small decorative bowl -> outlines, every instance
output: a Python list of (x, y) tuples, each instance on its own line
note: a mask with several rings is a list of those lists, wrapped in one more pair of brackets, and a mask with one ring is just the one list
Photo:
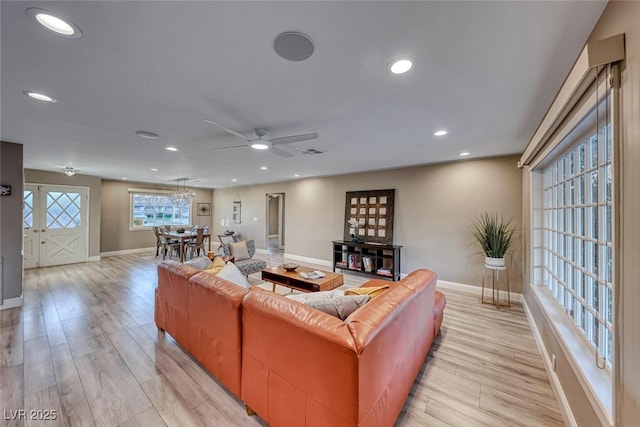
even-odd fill
[(292, 272), (296, 270), (299, 266), (299, 265), (291, 263), (286, 263), (288, 264), (282, 264), (281, 267), (285, 269), (288, 272)]

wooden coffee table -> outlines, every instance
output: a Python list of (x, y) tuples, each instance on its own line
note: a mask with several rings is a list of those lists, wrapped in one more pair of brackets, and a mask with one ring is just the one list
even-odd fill
[(342, 274), (330, 272), (322, 271), (327, 276), (315, 280), (305, 279), (299, 276), (297, 272), (308, 272), (315, 271), (314, 269), (305, 267), (298, 267), (294, 272), (287, 272), (283, 267), (273, 267), (268, 269), (262, 270), (262, 280), (273, 283), (273, 292), (277, 284), (297, 290), (305, 292), (325, 291), (334, 289), (340, 286), (344, 283)]

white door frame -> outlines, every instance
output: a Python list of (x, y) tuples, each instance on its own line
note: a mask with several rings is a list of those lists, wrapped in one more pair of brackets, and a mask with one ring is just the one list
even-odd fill
[(265, 237), (266, 247), (269, 248), (269, 242), (270, 204), (270, 198), (278, 198), (278, 249), (283, 250), (284, 248), (283, 230), (284, 224), (284, 201), (285, 193), (267, 193), (265, 198), (266, 202), (265, 231)]
[[(37, 255), (34, 254), (36, 267), (42, 266), (42, 238), (39, 233), (46, 229), (46, 221), (47, 207), (43, 195), (50, 190), (75, 191), (80, 193), (82, 198), (80, 207), (81, 223), (80, 238), (83, 244), (80, 253), (79, 251), (80, 258), (74, 260), (71, 262), (88, 262), (89, 246), (89, 223), (90, 201), (90, 187), (78, 186), (47, 184), (25, 183), (25, 190), (31, 189), (34, 193), (34, 208), (39, 205), (38, 212), (34, 211), (33, 226), (37, 226), (38, 234), (35, 236), (35, 230), (31, 230), (37, 240), (34, 250), (37, 246)], [(47, 266), (64, 264), (64, 262), (57, 264), (47, 264)]]

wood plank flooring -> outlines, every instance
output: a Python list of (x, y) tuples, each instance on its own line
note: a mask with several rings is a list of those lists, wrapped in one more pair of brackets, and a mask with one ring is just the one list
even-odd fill
[[(88, 426), (266, 426), (258, 416), (246, 416), (242, 403), (183, 351), (169, 335), (158, 333), (153, 320), (154, 291), (157, 279), (156, 266), (161, 260), (150, 253), (105, 257), (99, 262), (27, 270), (24, 276), (24, 306), (0, 312), (0, 420), (2, 426), (57, 425)], [(444, 323), (397, 422), (396, 426), (562, 426), (563, 421), (521, 305), (499, 310), (479, 303), (479, 297), (446, 290), (447, 300)], [(29, 410), (55, 410), (58, 418), (52, 422), (29, 419)], [(345, 287), (358, 286), (368, 279), (364, 276), (345, 274)], [(260, 255), (270, 266), (282, 264), (282, 254)], [(11, 419), (11, 411), (27, 409), (26, 420)], [(260, 284), (259, 274), (249, 277), (252, 284)], [(289, 289), (278, 287), (277, 292), (286, 293)]]

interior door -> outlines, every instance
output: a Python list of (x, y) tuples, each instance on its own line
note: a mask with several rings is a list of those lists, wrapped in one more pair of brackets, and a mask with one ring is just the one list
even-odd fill
[(88, 190), (83, 187), (51, 186), (44, 185), (40, 186), (27, 185), (25, 193), (25, 237), (24, 241), (25, 263), (25, 268), (58, 265), (88, 261), (87, 239), (88, 231), (87, 223), (88, 201)]

